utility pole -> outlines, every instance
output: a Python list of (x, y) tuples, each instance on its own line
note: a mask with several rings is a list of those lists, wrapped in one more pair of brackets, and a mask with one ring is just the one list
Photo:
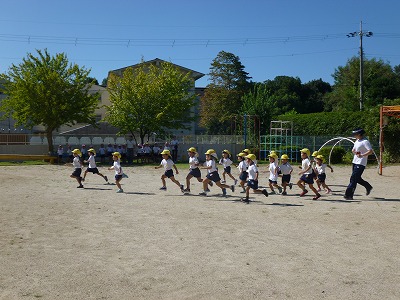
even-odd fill
[(363, 36), (370, 37), (374, 34), (370, 31), (363, 31), (362, 26), (362, 21), (360, 21), (360, 31), (358, 32), (352, 32), (348, 34), (347, 33), (347, 37), (354, 37), (359, 36), (360, 38), (360, 74), (359, 93), (360, 91), (359, 99), (360, 111), (364, 110), (363, 109), (363, 92), (364, 94), (363, 85), (363, 59), (364, 61), (363, 45), (362, 40), (363, 42)]

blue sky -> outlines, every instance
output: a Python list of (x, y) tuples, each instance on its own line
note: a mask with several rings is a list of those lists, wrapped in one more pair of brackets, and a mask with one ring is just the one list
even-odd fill
[[(332, 74), (337, 67), (345, 65), (349, 58), (358, 55), (360, 37), (347, 38), (346, 34), (360, 30), (360, 21), (363, 21), (363, 31), (371, 31), (375, 35), (363, 38), (364, 51), (367, 58), (380, 58), (394, 66), (400, 64), (400, 1), (390, 0), (373, 1), (369, 0), (302, 1), (294, 0), (229, 0), (200, 1), (180, 0), (141, 0), (110, 1), (96, 0), (67, 1), (47, 0), (1, 0), (0, 31), (0, 72), (5, 72), (13, 64), (19, 64), (28, 53), (35, 53), (35, 49), (47, 48), (50, 54), (65, 52), (69, 61), (92, 70), (90, 75), (101, 82), (109, 71), (138, 63), (141, 59), (148, 60), (159, 58), (207, 74), (212, 61), (221, 49), (238, 56), (252, 80), (259, 82), (283, 75), (299, 77), (303, 83), (319, 78), (333, 84)], [(195, 82), (198, 87), (206, 86), (209, 82), (206, 77)]]

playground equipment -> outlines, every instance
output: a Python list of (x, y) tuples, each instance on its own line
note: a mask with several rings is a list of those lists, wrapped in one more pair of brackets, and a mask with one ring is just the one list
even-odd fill
[(290, 121), (278, 121), (270, 121), (270, 132), (269, 136), (262, 136), (261, 141), (260, 159), (265, 159), (271, 150), (278, 151), (278, 155), (281, 152), (282, 146), (286, 146), (288, 150), (284, 152), (289, 156), (290, 160), (292, 160), (296, 157), (292, 150), (293, 138), (292, 134), (293, 130), (293, 123)]
[(379, 175), (382, 175), (382, 166), (384, 147), (384, 137), (383, 130), (386, 125), (387, 127), (388, 121), (388, 117), (393, 117), (400, 118), (400, 105), (396, 105), (398, 106), (381, 106), (380, 109), (380, 133), (379, 144), (380, 148), (379, 163)]

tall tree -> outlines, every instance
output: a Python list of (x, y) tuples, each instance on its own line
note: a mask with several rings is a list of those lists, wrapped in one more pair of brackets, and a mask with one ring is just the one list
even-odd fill
[(230, 129), (230, 118), (239, 112), (243, 102), (242, 97), (248, 90), (250, 86), (248, 73), (244, 71), (244, 67), (237, 56), (229, 52), (221, 51), (213, 61), (210, 68), (209, 79), (211, 83), (208, 85), (204, 95), (201, 99), (201, 108), (200, 125), (207, 128), (208, 133), (214, 134), (221, 133), (228, 133)]
[(95, 112), (98, 102), (98, 95), (88, 93), (90, 87), (87, 83), (88, 76), (90, 71), (80, 67), (75, 64), (70, 64), (66, 55), (62, 53), (52, 56), (46, 51), (37, 50), (37, 57), (30, 53), (24, 58), (22, 63), (18, 65), (12, 65), (6, 73), (0, 75), (0, 80), (3, 80), (3, 91), (8, 97), (1, 102), (0, 110), (4, 111), (7, 115), (11, 114), (12, 118), (16, 120), (16, 125), (22, 125), (28, 128), (42, 124), (45, 128), (46, 135), (48, 142), (48, 148), (49, 152), (53, 152), (53, 141), (52, 137), (53, 131), (57, 129), (62, 125), (73, 125), (77, 123), (84, 123), (95, 124)]
[(111, 105), (107, 107), (106, 121), (119, 129), (121, 134), (130, 133), (134, 138), (138, 143), (137, 134), (142, 144), (146, 135), (149, 136), (154, 132), (158, 134), (163, 134), (169, 129), (188, 128), (185, 124), (195, 119), (190, 111), (194, 104), (195, 94), (190, 91), (194, 84), (189, 73), (184, 73), (169, 62), (162, 62), (160, 66), (155, 65), (142, 62), (137, 68), (130, 67), (126, 69), (121, 77), (111, 73), (108, 82), (108, 90), (110, 94), (110, 99)]
[[(363, 63), (364, 69), (363, 77), (364, 99), (364, 107), (369, 108), (383, 103), (384, 99), (395, 99), (400, 97), (400, 78), (396, 70), (382, 60), (373, 59), (369, 60), (365, 59)], [(333, 75), (334, 81), (333, 91), (326, 98), (328, 106), (326, 110), (346, 110), (355, 111), (359, 110), (359, 104), (360, 96), (359, 92), (360, 82), (360, 61), (358, 57), (354, 57), (348, 60), (346, 66), (339, 66), (335, 71)]]

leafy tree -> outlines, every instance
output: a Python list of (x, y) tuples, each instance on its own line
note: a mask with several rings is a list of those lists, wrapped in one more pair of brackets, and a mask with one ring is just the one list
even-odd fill
[[(397, 70), (392, 68), (389, 64), (374, 58), (370, 60), (364, 60), (363, 64), (364, 68), (363, 80), (364, 96), (364, 106), (366, 109), (383, 103), (384, 99), (394, 99), (400, 97), (400, 77)], [(346, 110), (355, 111), (359, 110), (360, 61), (358, 57), (354, 57), (349, 59), (346, 65), (338, 67), (333, 74), (334, 82), (333, 91), (326, 98), (327, 105), (325, 110)]]
[(48, 148), (49, 152), (53, 152), (53, 144), (52, 133), (62, 125), (73, 125), (77, 123), (84, 123), (95, 124), (95, 111), (98, 101), (98, 95), (87, 93), (90, 87), (87, 83), (88, 76), (90, 71), (80, 67), (75, 64), (70, 64), (66, 55), (62, 53), (52, 56), (46, 51), (37, 50), (37, 57), (29, 53), (20, 65), (12, 65), (7, 73), (0, 75), (0, 80), (4, 81), (3, 91), (8, 97), (2, 101), (0, 109), (7, 115), (11, 114), (12, 118), (16, 120), (16, 125), (23, 125), (28, 128), (41, 124), (44, 126), (48, 142)]
[(92, 77), (87, 77), (86, 82), (88, 84), (95, 85), (99, 85), (98, 80), (96, 78)]
[(167, 129), (171, 129), (188, 128), (184, 123), (192, 121), (195, 118), (189, 113), (194, 104), (195, 95), (189, 91), (193, 85), (193, 81), (190, 77), (189, 73), (184, 74), (170, 63), (166, 62), (162, 62), (160, 67), (142, 62), (137, 68), (130, 67), (125, 70), (121, 78), (115, 74), (111, 73), (108, 82), (108, 90), (110, 94), (110, 99), (111, 105), (107, 107), (106, 121), (119, 129), (121, 134), (131, 133), (137, 143), (136, 133), (138, 135), (142, 144), (146, 135), (149, 136), (154, 132), (160, 134), (165, 133)]
[(201, 99), (201, 110), (200, 125), (206, 128), (208, 132), (212, 134), (221, 133), (226, 133), (230, 127), (230, 120), (233, 115), (237, 114), (242, 106), (242, 97), (248, 90), (250, 86), (248, 73), (244, 71), (244, 67), (237, 56), (229, 52), (221, 51), (213, 61), (211, 65), (209, 74), (211, 83), (208, 85), (204, 95)]

